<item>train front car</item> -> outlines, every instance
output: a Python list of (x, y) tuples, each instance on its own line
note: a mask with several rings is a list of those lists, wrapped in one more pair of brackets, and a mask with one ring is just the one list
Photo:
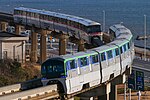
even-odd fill
[(57, 84), (58, 87), (60, 92), (62, 92), (67, 91), (63, 89), (63, 86), (65, 86), (66, 74), (66, 69), (64, 65), (64, 59), (60, 57), (58, 58), (52, 58), (45, 61), (41, 66), (41, 68), (42, 80), (41, 80), (44, 86), (53, 84)]
[[(75, 93), (84, 89), (100, 84), (101, 78), (101, 74), (98, 56), (98, 53), (94, 51), (87, 51), (85, 52), (81, 52), (77, 53), (74, 55), (64, 55), (58, 58), (55, 58), (49, 59), (42, 64), (41, 72), (43, 77), (42, 81), (43, 85), (57, 84), (59, 89), (61, 93), (70, 94)], [(96, 77), (93, 77), (94, 76)]]

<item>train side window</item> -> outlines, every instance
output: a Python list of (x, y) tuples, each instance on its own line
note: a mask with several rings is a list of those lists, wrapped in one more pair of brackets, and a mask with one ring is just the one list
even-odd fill
[(25, 16), (29, 16), (29, 12), (26, 12)]
[(102, 61), (106, 60), (105, 52), (101, 53), (101, 59)]
[(117, 56), (116, 55), (115, 49), (112, 50), (113, 57)]
[(31, 12), (29, 12), (29, 17), (31, 17)]
[(14, 15), (17, 15), (18, 13), (18, 11), (16, 10), (14, 10)]
[(115, 49), (116, 55), (117, 57), (119, 54), (119, 49), (117, 48)]
[(49, 21), (53, 21), (53, 20), (52, 16), (49, 16), (48, 19)]
[(71, 69), (75, 69), (76, 67), (76, 65), (75, 60), (69, 60), (71, 61), (67, 61), (66, 64), (68, 70)]
[(82, 57), (84, 58), (79, 58), (80, 60), (80, 66), (82, 67), (88, 65), (88, 57)]
[(69, 70), (70, 68), (70, 62), (68, 60), (66, 63), (66, 69)]
[(123, 49), (121, 45), (120, 50), (121, 55), (123, 53)]
[(24, 10), (22, 13), (23, 16), (26, 16), (26, 12)]
[(123, 46), (124, 50), (124, 52), (127, 50), (126, 45), (125, 43)]
[(108, 59), (111, 59), (113, 57), (112, 54), (112, 50), (108, 51), (107, 52)]
[(34, 13), (34, 17), (37, 18), (38, 18), (38, 17), (37, 13)]
[(20, 11), (20, 15), (23, 15), (23, 11)]
[(98, 55), (93, 55), (91, 56), (92, 58), (92, 64), (95, 63), (99, 62), (98, 61)]
[(42, 72), (41, 70), (42, 74), (45, 74), (46, 72), (46, 66), (43, 66), (41, 67), (42, 69), (41, 68)]
[(75, 64), (75, 60), (71, 60), (70, 63), (70, 68), (72, 69), (76, 68)]

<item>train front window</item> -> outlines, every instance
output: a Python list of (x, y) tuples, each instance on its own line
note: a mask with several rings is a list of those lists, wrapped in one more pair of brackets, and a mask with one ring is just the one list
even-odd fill
[(101, 30), (100, 25), (96, 25), (92, 26), (88, 26), (87, 29), (87, 33), (90, 33), (101, 32)]
[[(46, 62), (42, 64), (42, 69), (41, 67), (42, 72), (41, 70), (42, 75), (47, 77), (48, 78), (59, 78), (65, 76), (64, 64), (63, 61), (55, 60), (50, 60), (46, 61)], [(45, 72), (45, 68), (46, 70), (46, 75)]]

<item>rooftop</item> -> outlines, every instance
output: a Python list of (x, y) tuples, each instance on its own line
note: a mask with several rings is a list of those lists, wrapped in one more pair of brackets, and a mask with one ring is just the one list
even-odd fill
[(16, 33), (11, 33), (2, 31), (1, 33), (0, 31), (0, 37), (25, 37), (25, 36), (14, 34)]

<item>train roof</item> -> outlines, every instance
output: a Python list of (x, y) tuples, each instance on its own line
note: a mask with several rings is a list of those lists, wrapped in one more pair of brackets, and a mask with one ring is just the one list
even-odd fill
[(84, 57), (95, 54), (97, 54), (95, 51), (87, 50), (86, 51), (78, 52), (74, 54), (69, 54), (60, 56), (65, 60), (68, 59), (73, 59), (77, 58)]
[(48, 11), (35, 9), (31, 8), (19, 7), (14, 9), (16, 10), (20, 10), (32, 12), (42, 14), (53, 16), (65, 19), (73, 21), (78, 22), (86, 26), (97, 25), (102, 25), (100, 23), (87, 19), (75, 16), (66, 14), (59, 13)]
[(127, 28), (124, 26), (120, 24), (117, 24), (112, 26), (111, 25), (110, 29), (115, 32), (116, 36), (118, 37), (120, 34), (129, 33), (131, 34), (131, 31)]
[(100, 53), (111, 50), (114, 48), (116, 48), (116, 46), (115, 45), (111, 45), (107, 44), (108, 45), (104, 45), (100, 47), (92, 49)]

